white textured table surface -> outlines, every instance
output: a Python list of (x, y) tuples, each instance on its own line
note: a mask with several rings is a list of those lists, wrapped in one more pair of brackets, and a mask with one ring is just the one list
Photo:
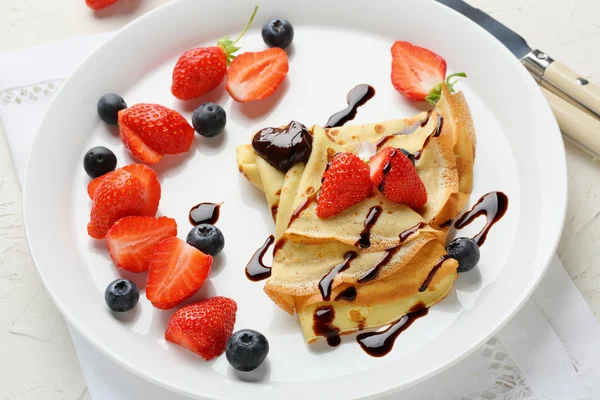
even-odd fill
[[(0, 399), (34, 399), (55, 400), (90, 399), (63, 320), (46, 293), (28, 253), (21, 220), (21, 194), (3, 131), (0, 135)], [(468, 0), (471, 4), (481, 8), (523, 35), (531, 46), (542, 49), (591, 80), (600, 83), (600, 0)], [(120, 4), (96, 16), (84, 4), (84, 0), (0, 0), (0, 51), (18, 49), (75, 36), (117, 29), (138, 16), (169, 0), (121, 0)], [(558, 250), (559, 256), (596, 316), (600, 319), (600, 186), (600, 165), (574, 147), (567, 144), (569, 175), (569, 205), (565, 229)]]

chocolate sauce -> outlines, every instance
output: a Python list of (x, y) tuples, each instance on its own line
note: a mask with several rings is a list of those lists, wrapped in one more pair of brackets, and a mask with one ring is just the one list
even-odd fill
[(330, 305), (317, 307), (313, 315), (313, 331), (316, 335), (325, 337), (329, 346), (336, 347), (342, 342), (339, 335), (340, 329), (334, 326), (333, 322), (335, 319), (335, 309)]
[(188, 218), (191, 224), (195, 226), (202, 224), (209, 224), (214, 225), (218, 221), (220, 214), (220, 207), (222, 203), (220, 204), (205, 202), (196, 205), (190, 209)]
[(441, 133), (443, 126), (444, 120), (442, 116), (438, 113), (437, 116), (437, 122), (436, 129), (434, 135), (434, 137), (439, 137)]
[(280, 238), (275, 244), (274, 248), (273, 249), (273, 255), (274, 255), (283, 247), (286, 242), (286, 239), (284, 238)]
[(410, 312), (402, 317), (396, 322), (390, 325), (386, 330), (379, 332), (368, 332), (357, 335), (356, 339), (358, 343), (365, 352), (371, 356), (376, 357), (382, 357), (389, 353), (392, 349), (395, 341), (399, 335), (411, 326), (414, 321), (428, 314), (428, 308), (421, 308), (421, 309)]
[(423, 151), (427, 146), (429, 142), (432, 137), (439, 137), (442, 131), (442, 129), (444, 121), (443, 117), (439, 114), (438, 113), (437, 120), (437, 124), (434, 131), (426, 138), (421, 149), (413, 153), (415, 158), (415, 160), (419, 160), (421, 156)]
[(254, 254), (249, 262), (246, 267), (246, 277), (252, 281), (258, 281), (266, 279), (271, 276), (271, 267), (266, 266), (263, 262), (263, 258), (266, 252), (273, 242), (274, 240), (274, 236), (270, 235), (265, 242)]
[(401, 248), (403, 242), (411, 235), (415, 233), (427, 225), (426, 223), (421, 222), (399, 234), (399, 245), (391, 248), (387, 250), (385, 255), (379, 262), (366, 272), (363, 276), (358, 279), (358, 283), (362, 284), (370, 281), (377, 277), (381, 268), (386, 265), (391, 259)]
[(319, 283), (319, 289), (321, 294), (324, 301), (329, 301), (330, 299), (331, 292), (333, 281), (338, 274), (343, 271), (350, 267), (350, 261), (357, 257), (357, 253), (353, 251), (349, 251), (344, 254), (344, 261), (338, 264), (331, 269), (328, 274), (323, 277)]
[(504, 216), (508, 207), (508, 198), (503, 192), (490, 192), (480, 198), (476, 204), (467, 212), (460, 217), (454, 225), (456, 229), (461, 229), (469, 224), (478, 217), (482, 215), (486, 215), (487, 221), (483, 228), (473, 239), (477, 244), (478, 246), (482, 246), (486, 239), (488, 233), (492, 226)]
[(444, 228), (448, 227), (452, 225), (453, 221), (454, 220), (450, 219), (448, 220), (438, 226), (441, 228)]
[(290, 226), (300, 215), (310, 204), (312, 202), (313, 196), (309, 197), (307, 197), (303, 200), (292, 214), (290, 218), (290, 220), (288, 226)]
[(284, 128), (264, 128), (255, 135), (252, 141), (252, 145), (257, 154), (258, 154), (274, 167), (285, 173), (295, 164), (307, 161), (312, 151), (312, 137), (306, 126), (296, 121), (292, 121)]
[(391, 168), (391, 162), (393, 158), (396, 154), (398, 150), (397, 149), (393, 149), (391, 153), (389, 161), (385, 164), (382, 170), (383, 177), (381, 182), (378, 186), (378, 190), (383, 193), (384, 191), (385, 183), (387, 175), (390, 172)]
[(342, 291), (336, 296), (334, 300), (337, 301), (353, 301), (355, 300), (357, 296), (357, 292), (355, 287), (354, 286), (350, 286)]
[(423, 283), (422, 284), (419, 289), (419, 292), (423, 292), (427, 289), (436, 273), (440, 269), (443, 264), (449, 257), (448, 255), (443, 255), (440, 259), (434, 266)]
[(375, 89), (369, 85), (365, 84), (360, 84), (350, 91), (347, 96), (347, 101), (348, 107), (343, 110), (332, 115), (323, 128), (330, 128), (343, 126), (347, 122), (353, 119), (356, 115), (358, 107), (363, 105), (375, 95)]
[(364, 224), (364, 228), (360, 234), (360, 238), (355, 245), (361, 248), (368, 248), (371, 246), (370, 237), (370, 232), (372, 227), (377, 221), (383, 209), (379, 206), (373, 206), (369, 211), (365, 220)]

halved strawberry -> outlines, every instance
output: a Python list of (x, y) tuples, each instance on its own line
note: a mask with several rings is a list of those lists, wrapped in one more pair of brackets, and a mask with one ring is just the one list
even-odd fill
[(323, 175), (323, 182), (317, 198), (317, 206), (316, 213), (319, 218), (329, 218), (362, 201), (368, 197), (372, 192), (372, 184), (369, 175), (369, 168), (356, 154), (350, 153), (339, 153), (332, 160)]
[(285, 77), (289, 69), (287, 53), (279, 48), (275, 47), (259, 52), (246, 52), (236, 57), (231, 64), (228, 73), (226, 88), (230, 95), (238, 102), (246, 102), (263, 99), (271, 95), (279, 86)]
[(186, 306), (175, 312), (170, 318), (165, 335), (166, 340), (183, 347), (209, 360), (222, 354), (225, 350), (228, 339), (232, 335), (236, 318), (237, 305), (234, 300), (224, 297), (213, 297), (198, 303)]
[[(154, 164), (158, 162), (162, 159), (163, 153), (158, 152), (147, 145), (142, 140), (133, 130), (126, 126), (119, 123), (120, 126), (120, 137), (125, 146), (134, 158), (140, 161), (150, 164)], [(119, 113), (119, 121), (120, 123), (124, 110)]]
[(131, 164), (123, 167), (122, 169), (130, 173), (140, 180), (144, 188), (144, 202), (140, 211), (140, 215), (152, 217), (156, 215), (161, 197), (161, 186), (153, 169), (143, 164)]
[(89, 197), (93, 200), (98, 187), (99, 187), (102, 181), (108, 176), (109, 176), (115, 172), (116, 171), (112, 171), (108, 173), (99, 177), (92, 179), (88, 184), (87, 190)]
[(401, 150), (394, 148), (384, 148), (372, 157), (369, 162), (370, 172), (370, 178), (372, 182), (379, 190), (383, 194), (391, 200), (398, 203), (404, 204), (414, 209), (422, 207), (427, 201), (427, 196), (426, 189), (412, 162)]
[(166, 217), (157, 218), (145, 216), (128, 216), (121, 219), (114, 223), (106, 235), (107, 248), (112, 259), (115, 265), (119, 268), (134, 272), (142, 272), (148, 270), (152, 257), (157, 246), (162, 240), (176, 236), (177, 232), (176, 220)]
[(106, 175), (98, 187), (95, 193), (90, 216), (90, 221), (87, 226), (88, 234), (93, 238), (99, 239), (104, 238), (106, 234), (114, 222), (126, 216), (134, 215), (138, 215), (142, 207), (144, 195), (142, 183), (135, 177), (126, 171), (122, 170), (118, 170)]
[(209, 274), (213, 260), (212, 256), (205, 254), (178, 238), (173, 237), (164, 240), (158, 244), (151, 260), (146, 291), (147, 297), (155, 307), (162, 309), (170, 309), (191, 296), (203, 285)]

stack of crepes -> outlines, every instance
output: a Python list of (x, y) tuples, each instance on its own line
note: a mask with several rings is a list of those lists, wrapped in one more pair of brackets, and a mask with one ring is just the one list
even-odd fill
[[(305, 339), (309, 344), (320, 337), (313, 328), (313, 317), (317, 308), (328, 306), (336, 311), (331, 324), (339, 334), (347, 334), (361, 329), (378, 327), (394, 322), (412, 310), (434, 305), (448, 294), (457, 275), (457, 261), (446, 256), (445, 245), (447, 231), (452, 221), (468, 201), (472, 188), (473, 166), (475, 151), (475, 134), (469, 109), (462, 92), (451, 94), (444, 86), (441, 98), (434, 110), (409, 118), (356, 126), (346, 126), (327, 129), (315, 126), (309, 129), (313, 136), (313, 147), (308, 162), (296, 164), (284, 174), (256, 153), (250, 144), (237, 147), (237, 164), (246, 178), (264, 192), (275, 219), (275, 247), (271, 275), (264, 288), (267, 295), (280, 307), (291, 314), (298, 313)], [(328, 219), (319, 219), (316, 214), (316, 198), (327, 163), (338, 152), (357, 152), (357, 144), (364, 142), (378, 144), (378, 150), (384, 147), (402, 148), (418, 156), (416, 169), (427, 190), (428, 201), (422, 209), (417, 210), (392, 202), (375, 189), (369, 198)], [(369, 216), (379, 206), (381, 213), (369, 231), (370, 246), (362, 249), (358, 244)]]

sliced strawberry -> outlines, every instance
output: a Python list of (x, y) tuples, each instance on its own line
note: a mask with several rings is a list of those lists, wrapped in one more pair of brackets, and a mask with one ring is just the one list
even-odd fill
[(93, 205), (91, 210), (90, 221), (87, 226), (88, 234), (93, 238), (99, 239), (104, 238), (106, 234), (114, 222), (126, 216), (134, 215), (138, 215), (143, 203), (144, 192), (142, 184), (138, 179), (129, 173), (123, 170), (118, 170), (110, 174), (107, 174), (95, 192)]
[[(134, 158), (140, 161), (150, 164), (154, 164), (158, 162), (162, 159), (163, 154), (154, 150), (143, 142), (141, 138), (127, 126), (119, 124), (120, 126), (120, 137), (125, 146)], [(124, 111), (120, 111), (119, 114), (119, 121), (120, 121)]]
[(273, 94), (285, 77), (289, 69), (287, 53), (281, 49), (276, 47), (259, 52), (248, 52), (237, 56), (231, 64), (228, 73), (226, 88), (230, 95), (238, 102), (246, 102), (263, 99)]
[(350, 153), (339, 153), (332, 160), (323, 175), (323, 182), (317, 198), (317, 206), (316, 213), (319, 218), (329, 218), (358, 203), (366, 199), (373, 190), (371, 181), (369, 177), (369, 168), (356, 154)]
[(222, 354), (225, 350), (228, 339), (232, 335), (236, 319), (237, 305), (234, 300), (224, 297), (214, 297), (204, 301), (186, 306), (175, 312), (170, 318), (165, 335), (166, 340), (183, 347), (209, 360)]
[(370, 178), (372, 182), (379, 190), (383, 194), (391, 200), (398, 203), (404, 204), (414, 209), (422, 207), (427, 201), (427, 196), (426, 189), (412, 162), (401, 150), (393, 148), (384, 148), (372, 157), (369, 162), (370, 172)]
[(119, 0), (86, 0), (86, 2), (87, 6), (91, 8), (91, 9), (98, 10), (105, 8), (117, 2)]
[(147, 297), (155, 307), (162, 309), (170, 309), (191, 296), (201, 287), (207, 278), (212, 265), (212, 256), (205, 254), (178, 238), (174, 237), (163, 240), (157, 246), (150, 265), (146, 293)]
[(152, 257), (157, 246), (162, 240), (176, 236), (177, 232), (177, 226), (175, 220), (167, 217), (162, 217), (158, 218), (143, 216), (129, 216), (121, 219), (114, 223), (106, 235), (106, 240), (109, 253), (115, 265), (119, 268), (134, 272), (142, 272), (148, 270)]
[(136, 135), (149, 147), (155, 151), (162, 154), (176, 154), (187, 152), (191, 145), (194, 135), (194, 129), (181, 114), (175, 111), (161, 105), (140, 103), (119, 112), (119, 124), (122, 129), (129, 129), (132, 133)]
[(394, 86), (399, 92), (411, 100), (420, 101), (425, 100), (432, 90), (438, 85), (444, 82), (446, 71), (446, 63), (444, 59), (430, 50), (421, 47), (415, 46), (410, 43), (401, 41), (396, 41), (391, 48), (392, 58), (392, 66), (391, 79)]
[(140, 180), (144, 188), (144, 202), (140, 211), (140, 215), (148, 216), (152, 217), (156, 215), (161, 197), (161, 186), (153, 169), (143, 164), (131, 164), (122, 168)]

